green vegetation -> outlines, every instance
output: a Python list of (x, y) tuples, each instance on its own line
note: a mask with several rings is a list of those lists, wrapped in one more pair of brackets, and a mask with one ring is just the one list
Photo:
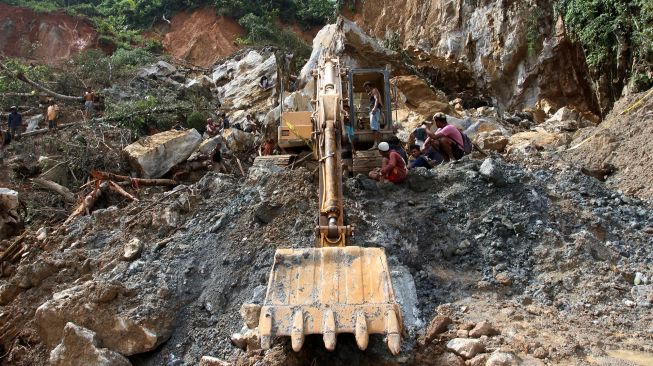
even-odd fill
[(248, 31), (248, 38), (242, 43), (249, 44), (272, 44), (282, 47), (294, 48), (300, 40), (289, 31), (279, 30), (276, 24), (278, 20), (286, 24), (298, 24), (305, 29), (322, 25), (334, 20), (342, 1), (334, 0), (86, 0), (0, 0), (2, 2), (17, 6), (28, 7), (41, 12), (50, 12), (63, 10), (72, 15), (83, 15), (93, 20), (100, 35), (101, 45), (119, 48), (129, 48), (135, 45), (148, 45), (151, 52), (157, 50), (156, 44), (150, 44), (140, 36), (141, 30), (148, 28), (165, 17), (169, 20), (177, 11), (204, 6), (215, 6), (220, 14), (234, 18)]
[(605, 75), (612, 80), (616, 79), (626, 83), (629, 79), (638, 88), (643, 89), (653, 86), (653, 81), (651, 77), (653, 70), (653, 1), (645, 0), (559, 0), (556, 6), (557, 12), (563, 16), (567, 30), (571, 36), (582, 44), (585, 50), (588, 65), (599, 75)]

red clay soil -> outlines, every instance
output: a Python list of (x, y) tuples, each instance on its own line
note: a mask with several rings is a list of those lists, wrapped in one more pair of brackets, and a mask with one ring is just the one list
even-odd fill
[(38, 13), (29, 9), (0, 4), (0, 55), (8, 57), (17, 58), (38, 62), (53, 63), (66, 59), (82, 50), (96, 46), (97, 42), (97, 34), (89, 21), (83, 18), (74, 17), (61, 12), (51, 13)]
[(243, 37), (245, 33), (243, 28), (231, 19), (219, 16), (214, 8), (205, 7), (191, 11), (187, 11), (176, 14), (171, 20), (170, 28), (163, 38), (164, 49), (175, 58), (184, 60), (192, 64), (203, 67), (210, 66), (220, 59), (230, 55), (238, 49), (234, 42), (239, 37)]

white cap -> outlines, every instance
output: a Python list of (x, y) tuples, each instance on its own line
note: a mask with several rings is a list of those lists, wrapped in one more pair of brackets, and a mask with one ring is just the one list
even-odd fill
[(390, 148), (388, 143), (386, 142), (380, 142), (378, 146), (378, 150), (385, 152), (389, 151)]

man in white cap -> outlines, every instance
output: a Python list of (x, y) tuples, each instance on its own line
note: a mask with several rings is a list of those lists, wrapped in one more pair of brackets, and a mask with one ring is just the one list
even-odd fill
[(396, 184), (400, 184), (406, 179), (407, 171), (405, 163), (400, 154), (393, 150), (391, 150), (389, 144), (386, 142), (382, 142), (378, 144), (378, 149), (383, 158), (381, 167), (375, 169), (368, 174), (370, 178), (381, 182), (388, 181)]

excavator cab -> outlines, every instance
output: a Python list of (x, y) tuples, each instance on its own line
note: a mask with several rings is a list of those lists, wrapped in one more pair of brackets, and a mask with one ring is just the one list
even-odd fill
[[(302, 348), (306, 334), (322, 334), (326, 350), (333, 351), (336, 346), (337, 335), (343, 333), (354, 333), (358, 347), (363, 351), (367, 348), (370, 334), (384, 334), (390, 353), (397, 355), (400, 351), (401, 336), (403, 332), (402, 314), (394, 293), (384, 248), (369, 248), (350, 246), (353, 228), (345, 223), (342, 184), (343, 145), (348, 145), (344, 108), (344, 95), (342, 79), (348, 73), (343, 73), (338, 58), (323, 57), (314, 73), (315, 83), (315, 110), (309, 119), (313, 128), (312, 133), (296, 137), (302, 139), (310, 138), (310, 145), (319, 164), (318, 214), (315, 248), (293, 249), (277, 249), (271, 270), (265, 299), (260, 308), (258, 327), (262, 349), (270, 349), (274, 337), (289, 336), (294, 350), (298, 351)], [(357, 96), (358, 87), (348, 88), (351, 101)], [(389, 118), (389, 94), (385, 88), (386, 114)], [(364, 110), (362, 97), (358, 96), (359, 102), (354, 110)], [(365, 78), (355, 79), (361, 88)], [(387, 82), (387, 74), (380, 72), (382, 79)], [(307, 121), (307, 116), (296, 115), (303, 121)], [(295, 129), (300, 134), (294, 124), (289, 130)]]

